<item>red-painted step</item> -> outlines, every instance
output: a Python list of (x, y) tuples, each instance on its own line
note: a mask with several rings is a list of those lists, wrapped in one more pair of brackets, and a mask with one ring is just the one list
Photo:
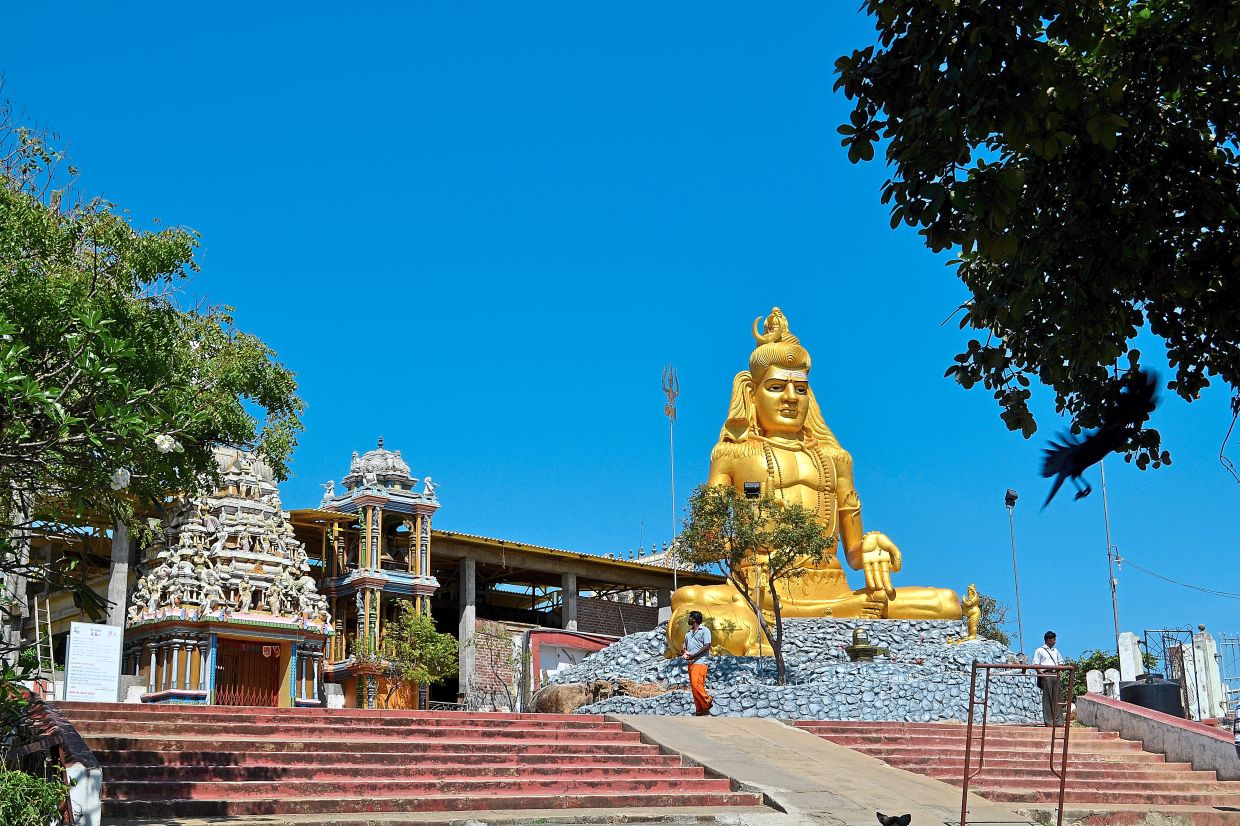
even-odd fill
[(165, 818), (186, 817), (586, 808), (699, 807), (757, 807), (761, 796), (733, 790), (729, 780), (707, 778), (702, 770), (639, 740), (641, 736), (597, 715), (542, 715), (452, 712), (395, 712), (60, 703), (59, 707), (99, 758), (104, 770), (104, 815), (117, 818)]
[[(1121, 739), (1113, 733), (1073, 726), (1068, 744), (1068, 778), (1065, 788), (1065, 803), (1085, 808), (1142, 805), (1152, 808), (1177, 806), (1200, 807), (1203, 815), (1213, 810), (1240, 807), (1240, 781), (1220, 781), (1213, 772), (1194, 771), (1188, 763), (1168, 763), (1162, 755), (1143, 751), (1139, 744)], [(912, 723), (801, 721), (795, 725), (833, 742), (876, 757), (894, 766), (962, 786), (967, 727), (959, 723)], [(1057, 804), (1060, 782), (1051, 769), (1051, 751), (1054, 747), (1056, 768), (1063, 740), (1051, 741), (1052, 730), (1038, 726), (989, 725), (986, 730), (985, 757), (980, 772), (971, 778), (969, 790), (995, 801), (1038, 805)], [(980, 727), (975, 726), (970, 766), (977, 771), (981, 746)]]

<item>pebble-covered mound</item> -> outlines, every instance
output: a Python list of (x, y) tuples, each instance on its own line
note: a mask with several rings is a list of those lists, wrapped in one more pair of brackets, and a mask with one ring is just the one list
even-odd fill
[[(985, 640), (951, 645), (947, 641), (964, 635), (963, 623), (948, 621), (802, 619), (785, 621), (786, 686), (776, 687), (773, 657), (712, 657), (707, 687), (716, 701), (712, 713), (718, 715), (796, 719), (916, 721), (965, 720), (972, 662), (1008, 662), (1009, 654), (1001, 644)], [(628, 636), (584, 659), (578, 666), (550, 675), (550, 683), (588, 683), (626, 678), (642, 683), (661, 682), (671, 687), (688, 687), (687, 666), (684, 660), (662, 658), (667, 642), (664, 628)], [(1041, 721), (1041, 697), (1033, 674), (1016, 676), (992, 677), (989, 720), (1008, 724)], [(692, 699), (685, 689), (648, 698), (614, 697), (576, 709), (580, 713), (692, 715)], [(889, 648), (891, 656), (878, 656), (873, 663), (852, 663), (844, 650), (858, 626), (864, 626), (873, 644)]]

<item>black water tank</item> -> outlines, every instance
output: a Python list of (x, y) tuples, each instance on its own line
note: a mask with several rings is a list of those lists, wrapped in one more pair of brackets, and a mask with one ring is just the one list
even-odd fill
[(1147, 673), (1138, 676), (1137, 681), (1122, 685), (1120, 689), (1120, 700), (1180, 718), (1185, 717), (1181, 700), (1181, 686), (1179, 682), (1164, 680), (1160, 674)]

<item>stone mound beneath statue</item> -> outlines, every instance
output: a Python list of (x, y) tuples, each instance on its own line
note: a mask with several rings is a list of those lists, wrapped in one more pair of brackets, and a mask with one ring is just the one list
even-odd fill
[[(712, 657), (707, 686), (715, 701), (714, 715), (805, 719), (921, 722), (966, 719), (972, 662), (1008, 663), (1010, 654), (1001, 643), (983, 640), (954, 644), (947, 641), (965, 635), (964, 623), (952, 621), (785, 619), (786, 686), (776, 686), (774, 657)], [(551, 674), (546, 683), (560, 685), (627, 680), (685, 688), (650, 697), (615, 696), (576, 708), (577, 713), (692, 715), (693, 705), (689, 693), (686, 661), (663, 659), (667, 635), (662, 628), (625, 637), (612, 645), (585, 658), (578, 666)], [(1033, 674), (1001, 677), (992, 672), (989, 721), (1000, 723), (1041, 722), (1041, 696)], [(852, 663), (845, 650), (856, 627), (864, 627), (872, 644), (889, 648), (890, 656), (879, 656), (871, 663)]]

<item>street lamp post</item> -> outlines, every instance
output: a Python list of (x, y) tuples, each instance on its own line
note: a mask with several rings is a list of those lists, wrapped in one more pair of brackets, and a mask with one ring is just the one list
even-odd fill
[(1021, 657), (1024, 658), (1023, 629), (1017, 562), (1016, 545), (1014, 526), (1014, 510), (1019, 494), (1013, 489), (1008, 488), (1005, 495), (1005, 502), (1009, 515), (1009, 520), (1013, 569), (1015, 589), (1018, 632), (1018, 639)]

